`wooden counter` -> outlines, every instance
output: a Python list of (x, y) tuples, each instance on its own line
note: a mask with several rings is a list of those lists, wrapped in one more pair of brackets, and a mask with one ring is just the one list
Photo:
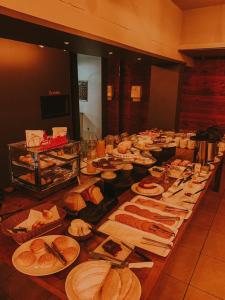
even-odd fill
[[(143, 250), (145, 254), (148, 254), (150, 258), (154, 261), (154, 265), (152, 269), (135, 269), (133, 270), (140, 280), (142, 287), (142, 300), (148, 300), (156, 284), (172, 253), (178, 244), (193, 216), (198, 208), (199, 203), (204, 200), (204, 195), (211, 186), (215, 178), (218, 177), (222, 167), (222, 160), (220, 164), (216, 164), (211, 176), (207, 183), (206, 188), (200, 195), (198, 201), (193, 209), (193, 213), (191, 217), (182, 224), (174, 241), (174, 246), (169, 255), (165, 258), (152, 254)], [(80, 263), (87, 260), (89, 256), (88, 252), (96, 248), (96, 246), (104, 239), (98, 236), (96, 236), (85, 242), (80, 242), (81, 252), (78, 260), (66, 269), (58, 273), (52, 275), (40, 277), (31, 277), (36, 283), (61, 299), (67, 299), (64, 286), (66, 277), (70, 270)], [(11, 195), (6, 197), (1, 212), (5, 212), (17, 209), (18, 208), (39, 204), (39, 202), (31, 197), (26, 196), (22, 193), (16, 192)], [(13, 240), (0, 233), (0, 261), (11, 265), (11, 258), (14, 251), (18, 246)], [(50, 196), (44, 200), (56, 203), (60, 205), (62, 201), (63, 195), (71, 188), (68, 188)], [(117, 206), (114, 210), (120, 205), (126, 201), (128, 201), (136, 195), (129, 189), (118, 198), (119, 202)], [(68, 221), (65, 220), (63, 226), (50, 233), (53, 234), (61, 234), (66, 233), (66, 229), (68, 225)], [(176, 156), (180, 158), (189, 158), (190, 152), (183, 150), (183, 151), (179, 149)], [(133, 262), (141, 261), (141, 258), (135, 254), (132, 254), (127, 260)], [(100, 222), (103, 223), (107, 216)]]

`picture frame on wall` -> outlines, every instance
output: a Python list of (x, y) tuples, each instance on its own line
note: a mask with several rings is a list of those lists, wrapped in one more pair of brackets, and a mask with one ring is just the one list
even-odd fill
[(86, 101), (87, 103), (88, 99), (88, 81), (82, 80), (83, 81), (78, 81), (79, 91), (79, 100), (82, 101)]

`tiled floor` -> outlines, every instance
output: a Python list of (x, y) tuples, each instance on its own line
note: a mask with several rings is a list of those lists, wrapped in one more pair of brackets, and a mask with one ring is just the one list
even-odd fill
[(149, 300), (208, 300), (225, 299), (225, 170), (223, 170), (223, 175), (219, 194), (209, 190), (206, 196), (195, 215), (191, 223), (174, 254), (171, 257), (168, 265), (152, 296)]
[[(154, 295), (148, 300), (212, 300), (225, 299), (225, 171), (224, 169), (221, 188), (219, 193), (209, 191), (199, 208), (178, 247), (171, 257), (170, 261), (155, 290)], [(35, 284), (25, 276), (0, 263), (0, 300), (57, 300), (57, 298)], [(20, 297), (22, 291), (26, 291), (24, 296)]]

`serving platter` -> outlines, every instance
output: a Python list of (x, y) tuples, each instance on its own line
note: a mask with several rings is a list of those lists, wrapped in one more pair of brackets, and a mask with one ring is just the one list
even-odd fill
[[(66, 279), (65, 286), (65, 288), (66, 294), (69, 300), (80, 300), (79, 296), (77, 294), (74, 290), (73, 286), (76, 279), (80, 277), (83, 277), (82, 267), (85, 266), (85, 270), (89, 269), (91, 264), (93, 263), (93, 261), (89, 261), (80, 264), (73, 269), (71, 270)], [(141, 296), (142, 288), (141, 290), (141, 285), (139, 280), (137, 277), (130, 269), (127, 268), (123, 270), (126, 272), (130, 272), (132, 280), (131, 279), (130, 285), (125, 296), (121, 299), (125, 300), (139, 300)], [(101, 287), (100, 290), (95, 296), (94, 294), (92, 300), (103, 300), (101, 293)], [(115, 291), (115, 295), (119, 293), (118, 286)], [(121, 281), (120, 288), (121, 289), (124, 283), (125, 285), (126, 283)], [(104, 282), (101, 284), (104, 285)]]
[[(125, 202), (118, 208), (119, 210), (126, 211), (126, 208), (129, 206), (133, 206), (139, 209), (151, 212), (151, 213), (156, 214), (163, 218), (165, 217), (164, 221), (165, 220), (166, 220), (167, 216), (169, 221), (169, 218), (174, 218), (174, 215), (157, 210), (153, 208), (148, 207), (132, 202)], [(178, 229), (182, 224), (184, 220), (182, 217), (178, 217), (178, 219), (174, 221), (175, 222), (171, 225), (166, 223), (162, 221), (160, 221), (160, 217), (157, 221), (157, 218), (145, 218), (149, 220), (155, 221), (164, 225), (166, 225), (171, 228), (174, 229)], [(139, 216), (139, 214), (131, 213), (138, 216)]]
[[(15, 268), (20, 272), (28, 275), (35, 276), (44, 276), (56, 273), (68, 267), (69, 266), (76, 260), (79, 255), (80, 251), (80, 247), (77, 241), (76, 241), (72, 238), (67, 236), (63, 236), (70, 240), (69, 241), (69, 245), (72, 247), (76, 248), (76, 255), (74, 259), (66, 264), (66, 266), (63, 265), (60, 261), (56, 260), (56, 262), (53, 267), (47, 268), (42, 268), (38, 266), (37, 261), (40, 256), (40, 254), (35, 256), (37, 257), (37, 258), (34, 264), (28, 267), (26, 267), (20, 266), (16, 260), (17, 256), (24, 251), (29, 251), (30, 249), (30, 245), (33, 241), (37, 239), (37, 238), (28, 241), (24, 243), (17, 248), (13, 254), (12, 259), (12, 263)], [(42, 236), (41, 239), (42, 239), (50, 246), (53, 241), (58, 237), (62, 237), (62, 235), (48, 235), (46, 236)]]

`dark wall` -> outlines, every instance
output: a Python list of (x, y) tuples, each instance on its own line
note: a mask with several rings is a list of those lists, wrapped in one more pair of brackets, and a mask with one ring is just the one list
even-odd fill
[(180, 128), (187, 129), (204, 129), (211, 125), (220, 125), (225, 133), (225, 58), (209, 58), (207, 59), (195, 60), (194, 68), (186, 68), (184, 74), (184, 81), (182, 91), (180, 122)]
[(149, 126), (152, 128), (171, 129), (175, 129), (176, 125), (176, 118), (177, 104), (179, 89), (179, 85), (180, 71), (178, 67), (165, 67), (151, 66), (151, 80), (150, 95), (149, 118)]
[(108, 85), (112, 85), (113, 87), (113, 99), (109, 101), (107, 99), (105, 102), (106, 107), (105, 112), (106, 115), (105, 122), (107, 129), (106, 133), (111, 134), (118, 134), (119, 130), (119, 116), (120, 94), (120, 60), (114, 56), (112, 56), (106, 61), (105, 59), (102, 63), (106, 62), (106, 74), (107, 78), (106, 83)]
[[(105, 121), (108, 133), (115, 134), (125, 131), (132, 133), (149, 128), (148, 123), (149, 104), (150, 82), (150, 64), (142, 61), (125, 59), (121, 60), (115, 57), (109, 57), (107, 64), (107, 83), (113, 86), (114, 94), (112, 101), (107, 101), (106, 104), (107, 117)], [(142, 93), (141, 102), (133, 102), (131, 98), (131, 85), (142, 85)]]
[[(133, 61), (125, 60), (121, 62), (121, 76), (120, 99), (120, 131), (127, 131), (130, 133), (135, 133), (149, 128), (148, 120), (149, 106), (150, 84), (150, 64), (143, 61)], [(132, 85), (140, 85), (142, 88), (142, 94), (140, 102), (133, 102), (131, 98), (131, 89)]]
[(8, 153), (7, 144), (25, 139), (25, 129), (42, 129), (47, 130), (50, 134), (52, 126), (67, 126), (70, 132), (72, 127), (71, 116), (61, 117), (45, 120), (41, 120), (40, 101), (40, 95), (48, 95), (49, 91), (59, 91), (63, 94), (70, 94), (70, 67), (69, 54), (60, 50), (49, 48), (41, 48), (36, 45), (28, 44), (10, 40), (0, 39), (0, 131), (1, 140), (0, 149), (0, 163), (1, 167), (0, 180), (0, 187), (9, 183), (8, 170)]

